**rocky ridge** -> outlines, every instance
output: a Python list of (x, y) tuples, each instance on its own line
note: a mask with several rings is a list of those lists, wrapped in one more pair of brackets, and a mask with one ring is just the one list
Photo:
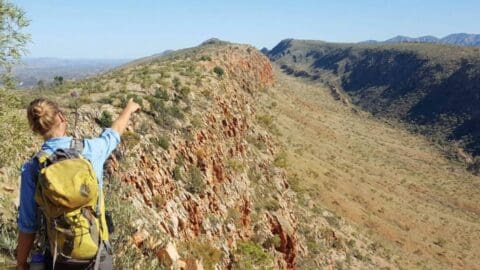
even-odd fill
[[(112, 157), (106, 169), (111, 189), (120, 197), (119, 204), (131, 204), (137, 214), (129, 225), (131, 237), (119, 239), (120, 257), (131, 253), (130, 248), (137, 249), (140, 253), (153, 255), (141, 256), (148, 266), (156, 256), (160, 265), (184, 268), (192, 259), (209, 269), (245, 269), (258, 258), (261, 267), (280, 269), (295, 269), (299, 243), (296, 234), (296, 219), (292, 211), (294, 196), (286, 179), (284, 170), (275, 165), (276, 156), (281, 152), (271, 134), (257, 120), (255, 98), (258, 92), (274, 84), (272, 68), (267, 58), (251, 47), (242, 45), (208, 43), (199, 47), (180, 51), (108, 73), (82, 84), (70, 85), (69, 90), (79, 91), (81, 98), (79, 136), (90, 136), (100, 130), (94, 119), (101, 123), (103, 114), (116, 114), (127, 97), (133, 97), (143, 104), (143, 113), (135, 116), (132, 125), (122, 138), (122, 144)], [(215, 256), (198, 256), (199, 250), (192, 250), (193, 243), (202, 243), (200, 249), (210, 249)], [(87, 94), (85, 85), (101, 85), (101, 89)], [(248, 252), (253, 248), (254, 254)]]

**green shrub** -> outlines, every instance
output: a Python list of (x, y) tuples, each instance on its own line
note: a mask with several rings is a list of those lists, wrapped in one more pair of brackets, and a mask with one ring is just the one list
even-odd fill
[[(113, 247), (122, 256), (113, 256), (113, 269), (134, 269), (134, 268), (150, 270), (159, 269), (159, 263), (154, 252), (145, 245), (139, 248), (130, 248), (131, 240), (131, 236), (136, 232), (137, 228), (134, 224), (138, 217), (138, 211), (132, 203), (128, 194), (134, 193), (132, 185), (124, 185), (120, 179), (113, 178), (106, 182), (109, 184), (104, 189), (106, 193), (105, 197), (110, 198), (105, 201), (107, 210), (110, 211), (115, 223), (115, 232), (110, 235)], [(155, 230), (153, 226), (149, 225), (146, 229), (150, 234), (150, 238), (156, 241), (165, 241), (166, 237), (159, 230)]]
[(174, 180), (178, 181), (182, 181), (183, 179), (182, 171), (181, 166), (178, 165), (174, 168), (173, 175)]
[(270, 197), (262, 198), (263, 197), (258, 197), (256, 201), (255, 209), (258, 211), (266, 210), (269, 211), (273, 212), (279, 209), (280, 209), (280, 205), (278, 201), (274, 198)]
[(244, 242), (239, 242), (235, 251), (234, 251), (236, 259), (233, 266), (233, 269), (274, 269), (274, 258), (263, 249), (262, 247), (255, 243), (250, 241), (246, 241)]
[(138, 132), (143, 135), (149, 134), (148, 133), (150, 129), (150, 123), (148, 121), (144, 120), (145, 121), (142, 121), (138, 129)]
[(467, 167), (467, 169), (471, 172), (476, 175), (480, 175), (480, 156), (476, 156), (474, 159), (474, 162)]
[(203, 179), (203, 175), (201, 171), (198, 167), (194, 166), (189, 166), (186, 177), (186, 179), (184, 179), (186, 183), (186, 190), (190, 192), (190, 193), (197, 194), (204, 192), (206, 188), (206, 184)]
[(146, 99), (150, 104), (150, 107), (152, 111), (154, 111), (164, 113), (165, 111), (165, 102), (161, 99), (156, 98), (152, 96), (147, 96)]
[(190, 121), (191, 125), (195, 128), (201, 128), (203, 125), (203, 123), (200, 115), (199, 114), (195, 114)]
[(240, 160), (236, 159), (231, 159), (227, 161), (227, 167), (235, 172), (242, 172), (244, 169), (244, 165)]
[(122, 144), (128, 149), (130, 149), (137, 145), (140, 141), (140, 135), (134, 132), (130, 131), (125, 131), (122, 135)]
[(278, 167), (285, 168), (287, 165), (287, 153), (283, 151), (277, 155), (274, 161), (274, 165)]
[(4, 220), (0, 218), (1, 223), (0, 224), (0, 251), (12, 259), (16, 258), (15, 257), (15, 250), (17, 243), (17, 232), (16, 223), (11, 220)]
[(170, 144), (170, 140), (168, 136), (167, 135), (163, 135), (157, 138), (152, 139), (152, 142), (156, 145), (166, 150), (168, 149)]
[(212, 60), (210, 56), (203, 55), (200, 57), (200, 61), (211, 61)]
[(125, 108), (128, 102), (128, 100), (126, 96), (121, 96), (119, 102), (120, 100), (119, 107), (121, 108)]
[(274, 248), (279, 248), (281, 244), (281, 240), (279, 236), (278, 235), (274, 235), (270, 237), (269, 237), (263, 242), (262, 246), (268, 249), (273, 247)]
[(274, 119), (272, 115), (264, 114), (266, 115), (260, 115), (256, 117), (256, 118), (259, 123), (259, 124), (268, 129), (271, 131), (275, 129), (274, 123)]
[(113, 104), (113, 98), (109, 97), (102, 97), (104, 98), (100, 98), (98, 101), (99, 103), (106, 104)]
[(30, 135), (31, 133), (28, 126), (26, 115), (18, 112), (17, 109), (22, 106), (21, 101), (13, 92), (0, 88), (0, 141), (2, 142), (0, 145), (0, 168), (14, 163), (27, 157), (28, 153), (25, 150), (29, 148), (33, 143)]
[(184, 86), (184, 87), (181, 88), (179, 92), (179, 93), (182, 98), (186, 98), (187, 96), (190, 92), (191, 91), (189, 87)]
[(169, 111), (172, 116), (176, 118), (181, 120), (185, 118), (184, 114), (180, 108), (176, 105), (172, 105), (174, 106), (170, 107)]
[(81, 96), (79, 99), (80, 104), (89, 104), (93, 102), (92, 98), (88, 96)]
[(168, 93), (165, 89), (159, 89), (161, 88), (157, 89), (156, 90), (154, 96), (154, 97), (162, 100), (167, 101), (169, 100), (169, 96)]
[(174, 77), (172, 81), (174, 87), (177, 91), (180, 87), (181, 85), (181, 82), (179, 78), (178, 77)]
[(182, 257), (186, 258), (191, 257), (202, 261), (203, 265), (206, 270), (214, 270), (216, 265), (219, 263), (222, 258), (222, 252), (218, 249), (214, 247), (209, 243), (205, 240), (191, 240), (193, 241), (184, 242), (179, 245), (179, 252)]
[(165, 128), (169, 128), (173, 126), (174, 125), (174, 121), (173, 120), (169, 115), (164, 112), (160, 112), (162, 113), (157, 113), (155, 117), (154, 118), (155, 123)]
[(107, 111), (103, 111), (101, 115), (98, 119), (98, 121), (99, 125), (103, 128), (111, 127), (111, 126), (113, 122), (112, 115), (111, 113)]
[(215, 68), (214, 66), (213, 72), (217, 74), (218, 77), (222, 77), (224, 74), (224, 69), (218, 66), (216, 66)]

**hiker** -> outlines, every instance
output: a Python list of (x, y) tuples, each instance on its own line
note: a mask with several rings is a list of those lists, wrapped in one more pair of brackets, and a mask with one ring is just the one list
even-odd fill
[(18, 223), (19, 233), (17, 251), (17, 269), (30, 269), (26, 259), (34, 248), (35, 236), (44, 240), (44, 260), (41, 253), (32, 255), (31, 266), (39, 261), (42, 269), (112, 269), (112, 254), (108, 239), (108, 232), (105, 217), (103, 191), (103, 167), (106, 160), (119, 143), (121, 134), (125, 131), (132, 113), (140, 110), (140, 106), (131, 99), (110, 128), (105, 128), (98, 138), (80, 140), (67, 136), (67, 120), (63, 112), (55, 102), (42, 98), (32, 100), (27, 110), (28, 122), (33, 132), (43, 136), (44, 142), (40, 151), (22, 166)]

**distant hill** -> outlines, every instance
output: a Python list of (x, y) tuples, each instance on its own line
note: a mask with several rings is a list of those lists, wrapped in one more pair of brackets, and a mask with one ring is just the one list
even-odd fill
[(448, 45), (419, 43), (345, 44), (328, 43), (319, 41), (295, 40), (283, 40), (268, 53), (272, 60), (280, 65), (285, 72), (300, 77), (323, 81), (341, 92), (347, 93), (352, 102), (371, 112), (375, 115), (399, 119), (411, 125), (414, 129), (434, 138), (453, 140), (462, 144), (472, 153), (480, 156), (480, 48), (462, 47)]
[(406, 42), (417, 43), (434, 43), (449, 44), (463, 46), (480, 46), (480, 34), (455, 33), (457, 34), (451, 34), (446, 36), (442, 38), (438, 38), (434, 36), (428, 35), (430, 36), (423, 36), (415, 38), (400, 35), (384, 41), (369, 40), (361, 42), (360, 43), (374, 44), (379, 43), (402, 43)]
[(46, 58), (25, 58), (21, 64), (16, 65), (13, 69), (13, 73), (21, 88), (30, 88), (37, 85), (38, 81), (42, 80), (47, 83), (53, 80), (53, 77), (57, 76), (61, 76), (67, 79), (79, 79), (94, 75), (111, 69), (129, 61), (128, 59), (73, 59), (51, 58), (44, 57)]

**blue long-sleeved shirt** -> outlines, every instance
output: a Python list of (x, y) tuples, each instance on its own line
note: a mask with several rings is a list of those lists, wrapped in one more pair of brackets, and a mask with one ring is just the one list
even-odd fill
[[(37, 216), (37, 206), (34, 197), (36, 187), (35, 183), (39, 172), (39, 165), (37, 161), (32, 158), (25, 163), (22, 167), (21, 172), (20, 201), (18, 220), (18, 227), (21, 232), (32, 233), (38, 231)], [(113, 129), (107, 127), (98, 138), (84, 139), (84, 147), (82, 155), (91, 162), (97, 176), (100, 190), (103, 186), (103, 167), (106, 160), (120, 142), (120, 135)], [(40, 149), (51, 155), (56, 149), (69, 148), (73, 137), (57, 137), (46, 140)]]

